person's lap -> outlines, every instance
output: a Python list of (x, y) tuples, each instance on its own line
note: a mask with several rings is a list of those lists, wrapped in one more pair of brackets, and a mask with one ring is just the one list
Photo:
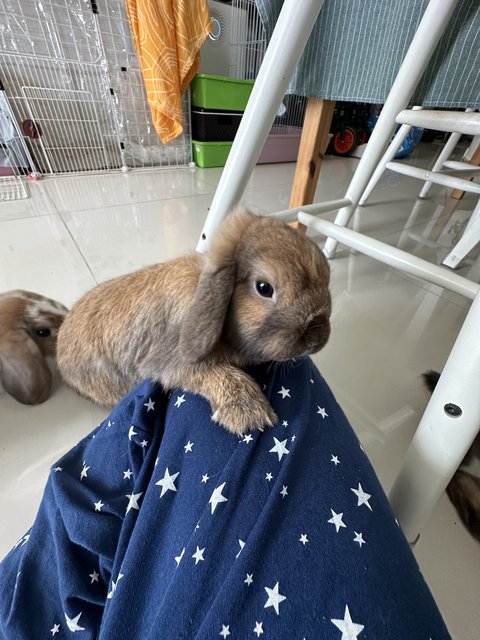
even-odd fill
[(78, 636), (107, 639), (239, 638), (332, 639), (376, 638), (447, 639), (449, 635), (377, 479), (357, 439), (323, 379), (308, 358), (291, 364), (259, 367), (254, 373), (280, 418), (276, 427), (238, 439), (211, 421), (211, 410), (205, 399), (176, 390), (168, 397), (149, 380), (128, 395), (99, 427), (54, 465), (34, 526), (0, 565), (0, 636), (9, 639)]

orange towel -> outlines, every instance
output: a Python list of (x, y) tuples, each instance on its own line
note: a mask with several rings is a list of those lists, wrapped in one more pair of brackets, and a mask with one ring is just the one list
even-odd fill
[(164, 143), (169, 142), (182, 133), (182, 95), (198, 69), (200, 59), (199, 50), (211, 29), (207, 0), (126, 0), (126, 6), (133, 38), (139, 58), (148, 100), (152, 115), (152, 123)]

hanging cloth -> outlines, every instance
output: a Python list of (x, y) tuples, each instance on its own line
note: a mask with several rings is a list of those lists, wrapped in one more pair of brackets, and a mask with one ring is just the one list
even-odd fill
[(199, 50), (211, 29), (207, 0), (125, 0), (133, 39), (139, 59), (148, 101), (151, 109), (152, 123), (164, 143), (171, 141), (183, 132), (182, 103), (182, 96), (197, 71), (200, 61)]

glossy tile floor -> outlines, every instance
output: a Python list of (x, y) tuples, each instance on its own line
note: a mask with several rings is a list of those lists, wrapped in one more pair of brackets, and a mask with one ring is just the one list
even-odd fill
[[(70, 304), (97, 282), (194, 249), (222, 170), (185, 169), (46, 178), (28, 186), (30, 199), (0, 204), (0, 291), (23, 287)], [(387, 492), (428, 399), (418, 376), (428, 368), (441, 369), (466, 314), (468, 300), (388, 269), (368, 258), (342, 250), (331, 263), (334, 306), (332, 336), (326, 348), (315, 359), (358, 434)], [(52, 462), (98, 424), (104, 412), (57, 382), (53, 396), (44, 404), (33, 408), (20, 405), (4, 393), (0, 393), (0, 558), (5, 554), (31, 524)], [(443, 495), (414, 552), (454, 638), (461, 640), (477, 640), (480, 626), (480, 546), (466, 534), (447, 498)], [(436, 187), (427, 201), (416, 201), (419, 182), (386, 172), (367, 205), (355, 218), (355, 228), (438, 263), (455, 241), (475, 204), (471, 197), (466, 196), (451, 219), (444, 224), (438, 219), (448, 194)], [(245, 202), (258, 212), (287, 209), (294, 168), (294, 164), (257, 166), (246, 191)], [(323, 200), (342, 196), (358, 160), (326, 157), (315, 199)], [(480, 259), (472, 253), (459, 271), (477, 281), (480, 277)], [(428, 158), (438, 151), (438, 145), (420, 145), (414, 155)]]

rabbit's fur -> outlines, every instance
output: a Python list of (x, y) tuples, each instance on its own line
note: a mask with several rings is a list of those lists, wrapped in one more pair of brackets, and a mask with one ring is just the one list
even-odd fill
[[(111, 406), (143, 379), (150, 378), (161, 383), (166, 390), (178, 387), (203, 396), (210, 402), (215, 420), (232, 432), (239, 434), (275, 423), (276, 416), (255, 381), (240, 368), (266, 361), (285, 361), (294, 357), (317, 352), (329, 338), (331, 305), (329, 289), (329, 266), (322, 252), (313, 242), (279, 220), (258, 217), (241, 208), (226, 218), (214, 237), (211, 249), (203, 254), (193, 254), (142, 269), (99, 285), (77, 302), (68, 315), (59, 333), (57, 351), (59, 368), (66, 381), (81, 394), (102, 405)], [(270, 283), (274, 289), (272, 297), (261, 297), (256, 288), (259, 281)]]
[[(446, 490), (451, 501), (465, 526), (474, 538), (480, 542), (480, 478), (471, 472), (476, 468), (478, 472), (480, 465), (480, 432), (476, 437), (471, 447), (467, 453), (459, 468), (455, 473), (449, 483)], [(433, 371), (429, 371), (423, 374), (423, 380), (428, 389), (433, 392), (440, 377), (440, 373)]]
[(47, 361), (49, 357), (54, 358), (58, 330), (65, 317), (68, 310), (60, 303), (35, 293), (22, 290), (13, 290), (0, 295), (0, 381), (6, 391), (22, 404), (38, 404), (44, 402), (51, 393), (52, 375)]

